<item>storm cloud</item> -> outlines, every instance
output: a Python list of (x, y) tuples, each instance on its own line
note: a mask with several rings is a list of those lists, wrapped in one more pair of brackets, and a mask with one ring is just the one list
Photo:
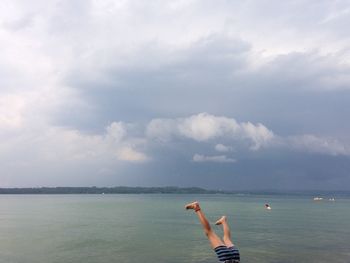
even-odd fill
[(349, 1), (269, 1), (156, 1), (71, 1), (59, 0), (26, 2), (18, 0), (0, 2), (0, 175), (0, 186), (85, 185), (111, 186), (116, 185), (171, 185), (237, 189), (349, 189), (350, 124), (347, 120), (350, 115), (350, 43), (348, 25), (350, 21)]

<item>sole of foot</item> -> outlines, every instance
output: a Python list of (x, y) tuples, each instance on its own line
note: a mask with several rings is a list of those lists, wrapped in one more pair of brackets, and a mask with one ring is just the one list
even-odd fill
[(195, 202), (190, 203), (185, 206), (185, 208), (186, 210), (193, 209), (193, 210), (198, 211), (200, 209), (199, 204), (196, 200)]
[(226, 216), (222, 216), (220, 219), (215, 222), (215, 225), (221, 225), (225, 220), (226, 222)]

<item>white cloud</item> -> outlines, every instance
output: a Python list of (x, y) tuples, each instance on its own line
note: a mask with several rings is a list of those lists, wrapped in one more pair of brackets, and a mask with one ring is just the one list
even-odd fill
[(219, 144), (215, 145), (215, 150), (219, 152), (227, 152), (232, 151), (233, 148), (231, 146), (227, 146), (222, 144)]
[[(350, 155), (350, 149), (349, 145), (334, 138), (330, 137), (322, 137), (310, 134), (306, 135), (282, 137), (276, 135), (269, 129), (261, 123), (255, 125), (250, 122), (237, 123), (234, 119), (221, 116), (217, 116), (206, 113), (199, 114), (190, 116), (186, 118), (164, 119), (154, 119), (150, 121), (146, 128), (146, 136), (152, 140), (160, 140), (164, 142), (181, 138), (187, 138), (204, 144), (217, 139), (223, 139), (231, 141), (233, 143), (237, 143), (241, 141), (247, 141), (251, 143), (249, 149), (256, 151), (262, 148), (286, 148), (299, 151), (335, 155)], [(232, 146), (228, 146), (221, 144), (215, 144), (215, 150), (219, 152), (228, 152), (233, 150)], [(203, 156), (196, 156), (196, 161), (201, 160)]]
[(45, 163), (60, 162), (63, 166), (65, 162), (72, 163), (88, 162), (97, 164), (106, 162), (109, 163), (114, 163), (118, 161), (122, 161), (143, 162), (149, 159), (146, 155), (137, 149), (144, 146), (146, 142), (143, 138), (132, 137), (127, 134), (126, 125), (121, 122), (114, 122), (106, 127), (106, 132), (102, 134), (88, 134), (72, 129), (60, 127), (45, 127), (42, 131), (34, 130), (26, 130), (4, 143), (0, 147), (0, 155), (7, 156), (16, 156), (20, 160), (27, 160), (28, 163), (33, 162), (33, 163), (40, 162), (45, 166)]
[(291, 136), (285, 139), (288, 146), (295, 150), (302, 151), (332, 155), (336, 156), (339, 155), (350, 155), (350, 146), (334, 138), (321, 137), (309, 134), (307, 135), (295, 136)]
[(219, 117), (205, 113), (199, 113), (201, 114), (191, 116), (183, 119), (177, 120), (177, 129), (180, 135), (193, 139), (197, 141), (206, 141), (213, 138), (220, 137), (230, 134), (234, 135), (238, 133), (240, 127), (234, 119), (229, 119), (225, 117)]
[(232, 163), (236, 162), (236, 160), (232, 158), (228, 158), (228, 157), (224, 155), (212, 156), (208, 156), (197, 154), (195, 154), (192, 160), (195, 162), (211, 162), (228, 163)]
[(186, 118), (172, 119), (154, 119), (148, 124), (146, 133), (149, 137), (159, 139), (168, 139), (174, 136), (189, 138), (199, 142), (202, 142), (218, 138), (227, 138), (233, 140), (247, 140), (251, 142), (251, 150), (257, 150), (271, 141), (274, 136), (272, 131), (266, 128), (264, 125), (260, 124), (255, 125), (249, 122), (243, 123), (237, 123), (235, 119), (220, 116), (216, 116), (206, 113), (201, 113)]
[(147, 161), (149, 158), (143, 153), (137, 150), (138, 147), (142, 146), (146, 143), (144, 139), (130, 136), (127, 133), (126, 125), (121, 122), (114, 122), (107, 126), (105, 134), (95, 135), (83, 134), (79, 132), (65, 129), (60, 129), (56, 135), (59, 139), (64, 140), (62, 144), (63, 146), (62, 152), (69, 158), (73, 158), (84, 159), (88, 161), (94, 161), (94, 159), (117, 161), (118, 160), (124, 161), (141, 162)]
[(126, 129), (125, 125), (121, 122), (113, 122), (105, 129), (107, 130), (107, 134), (117, 142), (121, 141), (126, 135), (127, 132)]
[(148, 160), (149, 158), (144, 154), (133, 149), (129, 147), (123, 147), (117, 152), (118, 159), (125, 161), (138, 162), (143, 162)]
[(334, 12), (330, 12), (328, 16), (326, 16), (322, 21), (321, 19), (320, 24), (325, 24), (333, 21), (348, 15), (350, 12), (350, 8), (345, 8), (347, 9), (339, 10), (335, 10)]
[(3, 129), (19, 128), (22, 124), (24, 103), (22, 97), (13, 95), (6, 95), (4, 96), (0, 96), (0, 128)]
[(250, 146), (252, 150), (257, 150), (262, 146), (266, 145), (267, 144), (272, 140), (274, 136), (273, 132), (260, 123), (256, 125), (253, 124), (249, 122), (245, 123), (242, 123), (241, 126), (243, 137), (248, 138), (254, 142), (254, 145)]
[(171, 119), (152, 119), (148, 124), (146, 130), (146, 135), (149, 137), (161, 140), (162, 141), (167, 141), (171, 139), (171, 137), (177, 134), (177, 125), (175, 120)]

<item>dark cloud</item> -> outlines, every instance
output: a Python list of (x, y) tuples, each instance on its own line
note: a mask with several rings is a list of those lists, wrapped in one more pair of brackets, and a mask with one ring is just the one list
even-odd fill
[[(0, 11), (0, 37), (4, 40), (0, 45), (0, 137), (4, 143), (0, 146), (1, 166), (0, 184), (12, 186), (59, 185), (163, 185), (200, 186), (208, 188), (247, 189), (348, 189), (350, 184), (348, 175), (349, 145), (350, 86), (349, 45), (348, 28), (350, 7), (348, 1), (313, 1), (273, 2), (152, 1), (144, 2), (130, 0), (121, 2), (105, 1), (38, 1), (29, 4), (24, 1), (14, 1)], [(156, 119), (166, 119), (174, 130), (168, 142), (148, 135), (146, 127)], [(221, 121), (232, 123), (234, 119), (239, 124), (251, 122), (244, 135), (234, 139), (219, 129), (228, 129)], [(267, 143), (257, 145), (258, 127), (264, 127), (273, 134)], [(192, 122), (195, 118), (202, 115), (211, 117), (204, 122)], [(186, 131), (181, 130), (186, 120)]]
[[(337, 81), (350, 73), (350, 68), (339, 65), (339, 57), (329, 57), (314, 53), (296, 53), (278, 56), (267, 64), (255, 69), (251, 69), (249, 63), (251, 49), (248, 44), (239, 40), (214, 36), (195, 42), (190, 48), (165, 55), (165, 60), (149, 68), (146, 63), (141, 61), (137, 68), (109, 68), (99, 73), (99, 78), (91, 79), (87, 72), (74, 71), (67, 81), (93, 108), (94, 112), (89, 114), (93, 119), (90, 124), (101, 126), (113, 120), (142, 121), (157, 117), (178, 117), (205, 111), (216, 114), (231, 115), (238, 119), (264, 123), (281, 134), (323, 133), (331, 135), (335, 126), (342, 127), (337, 133), (350, 128), (344, 120), (350, 113), (346, 103), (350, 98), (350, 91), (347, 87), (348, 82)], [(66, 115), (60, 120), (71, 124), (80, 124), (78, 111), (76, 116), (72, 120)], [(151, 60), (156, 51), (144, 49), (145, 57), (139, 57), (144, 61)], [(167, 62), (166, 57), (172, 57)]]

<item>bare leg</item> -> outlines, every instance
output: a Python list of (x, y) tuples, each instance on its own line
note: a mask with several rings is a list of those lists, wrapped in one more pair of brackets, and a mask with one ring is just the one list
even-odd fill
[(203, 227), (204, 231), (208, 238), (211, 244), (212, 248), (215, 248), (221, 245), (225, 245), (222, 241), (211, 228), (209, 223), (201, 209), (198, 202), (194, 202), (185, 206), (186, 209), (193, 209), (196, 213)]
[(217, 225), (221, 225), (223, 226), (223, 230), (224, 234), (223, 239), (224, 242), (227, 247), (231, 247), (234, 246), (234, 245), (231, 239), (231, 234), (230, 229), (227, 222), (226, 216), (222, 216), (215, 224)]

